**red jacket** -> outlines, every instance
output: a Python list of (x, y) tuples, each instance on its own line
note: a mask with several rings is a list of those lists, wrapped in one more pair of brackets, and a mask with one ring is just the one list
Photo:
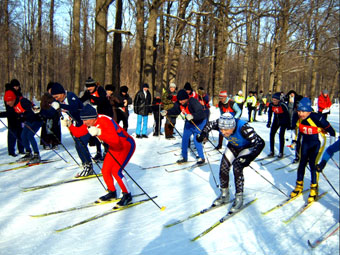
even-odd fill
[(331, 105), (331, 101), (328, 94), (326, 95), (328, 96), (325, 96), (321, 93), (319, 97), (318, 98), (318, 110), (321, 114), (322, 112), (325, 108), (330, 108), (332, 104)]

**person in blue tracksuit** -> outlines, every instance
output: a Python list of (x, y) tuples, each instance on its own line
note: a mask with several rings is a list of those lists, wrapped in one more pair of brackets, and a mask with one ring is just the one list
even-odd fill
[(318, 172), (322, 172), (322, 171), (326, 165), (329, 159), (333, 157), (334, 154), (340, 150), (340, 135), (335, 143), (330, 142), (331, 144), (326, 150), (324, 153), (320, 162), (316, 167)]
[[(286, 129), (290, 127), (290, 123), (291, 123), (287, 105), (283, 102), (280, 100), (281, 93), (277, 92), (272, 97), (272, 101), (269, 105), (268, 117), (267, 128), (271, 128), (270, 133), (270, 152), (268, 156), (274, 156), (274, 154), (275, 134), (280, 127), (280, 131), (279, 136), (280, 142), (278, 158), (282, 158), (284, 153), (285, 133)], [(274, 112), (274, 117), (272, 123), (272, 116)]]
[(178, 92), (177, 97), (177, 101), (172, 108), (167, 110), (168, 111), (164, 110), (160, 113), (164, 116), (167, 115), (177, 115), (181, 114), (185, 117), (186, 121), (185, 122), (182, 140), (182, 159), (178, 160), (177, 163), (183, 163), (187, 162), (188, 158), (188, 149), (190, 141), (190, 136), (195, 135), (193, 140), (198, 153), (199, 158), (197, 162), (199, 164), (203, 164), (205, 161), (202, 144), (196, 140), (196, 135), (203, 129), (207, 122), (203, 107), (198, 100), (192, 97), (189, 98), (189, 96), (186, 91), (182, 89)]
[(237, 211), (243, 206), (243, 192), (244, 182), (243, 169), (249, 165), (261, 152), (265, 145), (264, 141), (247, 122), (239, 119), (235, 119), (231, 113), (225, 113), (217, 120), (208, 122), (197, 139), (201, 143), (211, 130), (217, 130), (226, 138), (228, 142), (226, 150), (223, 155), (221, 162), (219, 179), (220, 179), (221, 194), (218, 198), (214, 200), (213, 205), (215, 206), (227, 203), (229, 202), (229, 175), (230, 167), (233, 166), (236, 193), (234, 202), (231, 209), (232, 213)]
[(291, 193), (292, 198), (297, 196), (301, 194), (303, 190), (303, 182), (305, 171), (306, 166), (309, 161), (309, 165), (311, 173), (311, 184), (310, 193), (308, 199), (308, 203), (314, 202), (318, 195), (318, 175), (316, 169), (316, 162), (318, 157), (322, 151), (321, 147), (320, 136), (324, 136), (325, 132), (329, 133), (332, 139), (335, 139), (335, 131), (327, 120), (320, 114), (313, 112), (310, 99), (305, 97), (299, 102), (297, 110), (299, 119), (293, 126), (298, 130), (302, 137), (300, 161), (298, 168), (297, 175), (296, 187)]

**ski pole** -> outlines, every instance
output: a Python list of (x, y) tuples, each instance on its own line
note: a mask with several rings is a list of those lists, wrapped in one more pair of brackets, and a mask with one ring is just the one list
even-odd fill
[(8, 128), (8, 127), (1, 119), (0, 117), (0, 122), (4, 125), (11, 134), (22, 144), (22, 142), (20, 138), (18, 138), (14, 132)]
[[(26, 127), (35, 135), (46, 145), (48, 144), (36, 133), (34, 131), (30, 126), (25, 123), (23, 123), (25, 127)], [(57, 151), (52, 148), (51, 148), (56, 155), (58, 155), (64, 162), (68, 163)]]
[(340, 170), (340, 168), (336, 161), (332, 158), (331, 157), (332, 160), (339, 170)]
[[(106, 192), (106, 190), (107, 190), (104, 185), (95, 171), (93, 171), (96, 177)], [(79, 139), (79, 142), (80, 144), (86, 152), (86, 148), (87, 148), (81, 139)], [(71, 132), (69, 128), (68, 126), (68, 128), (69, 132), (75, 143), (76, 144), (77, 144), (76, 139), (78, 139), (74, 137)], [(96, 164), (99, 169), (101, 169), (101, 168), (98, 163), (94, 160), (93, 159), (90, 154), (90, 156), (91, 160)], [(67, 111), (66, 112), (70, 117), (73, 121), (74, 120), (73, 116)], [(85, 156), (83, 151), (81, 151), (82, 155)]]
[(250, 165), (248, 166), (252, 169), (265, 180), (278, 190), (287, 197), (290, 197), (280, 189), (266, 178), (264, 176), (251, 166)]
[(323, 176), (328, 183), (337, 195), (340, 197), (339, 193), (338, 193), (334, 187), (326, 176), (323, 172), (321, 172)]
[(218, 185), (213, 172), (211, 166), (211, 165), (206, 152), (204, 148), (203, 146), (203, 149), (207, 160), (208, 162), (209, 168), (214, 180), (216, 187), (219, 188), (219, 185)]
[[(162, 211), (163, 211), (167, 208), (164, 206), (160, 207), (154, 200), (134, 179), (120, 163), (113, 155), (110, 151), (109, 149), (108, 152), (109, 154), (120, 167), (129, 177), (141, 190), (158, 208)], [(96, 138), (101, 142), (99, 143), (103, 144), (103, 140), (102, 142), (97, 136)]]

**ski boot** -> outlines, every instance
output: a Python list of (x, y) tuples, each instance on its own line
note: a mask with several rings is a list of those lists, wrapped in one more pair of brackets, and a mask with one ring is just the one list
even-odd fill
[(315, 201), (318, 195), (318, 184), (311, 184), (310, 189), (310, 193), (308, 199), (308, 203), (311, 203)]
[(296, 156), (294, 160), (291, 162), (294, 164), (299, 162), (299, 156)]
[(322, 171), (324, 168), (327, 162), (324, 160), (323, 160), (318, 164), (316, 165), (316, 169), (318, 172), (322, 172)]
[(176, 163), (178, 164), (182, 164), (188, 162), (186, 161), (188, 160), (183, 158), (179, 160), (178, 159)]
[(40, 163), (41, 161), (41, 159), (39, 153), (34, 153), (33, 157), (30, 159), (29, 163), (32, 164)]
[(293, 198), (297, 196), (302, 193), (303, 189), (303, 181), (296, 181), (296, 185), (295, 189), (291, 192), (290, 197)]
[(117, 198), (117, 194), (116, 191), (112, 191), (108, 190), (108, 193), (105, 195), (100, 197), (96, 202), (97, 203), (108, 201), (109, 201), (113, 200)]
[(212, 205), (214, 206), (218, 206), (223, 204), (227, 204), (229, 201), (229, 189), (227, 188), (220, 188), (221, 192), (220, 196), (213, 201)]
[(74, 177), (83, 177), (91, 175), (94, 175), (93, 166), (91, 162), (87, 163), (84, 163), (83, 166), (83, 170)]
[(280, 152), (277, 157), (278, 158), (280, 159), (283, 158), (283, 153)]
[(123, 196), (120, 201), (116, 204), (116, 206), (121, 207), (125, 206), (131, 203), (132, 202), (132, 198), (131, 193), (124, 193), (123, 191)]
[(95, 156), (94, 158), (93, 156), (93, 160), (96, 162), (103, 161), (103, 157), (102, 157), (101, 153), (97, 153)]
[(274, 152), (270, 152), (268, 155), (268, 157), (274, 157)]
[(27, 163), (30, 159), (31, 161), (32, 156), (31, 152), (26, 152), (24, 156), (19, 159), (18, 162), (23, 162), (27, 161)]
[(235, 199), (232, 206), (230, 210), (231, 213), (234, 213), (240, 210), (243, 205), (243, 192), (239, 192), (241, 193), (236, 193), (235, 195)]
[(205, 159), (199, 158), (198, 157), (197, 165), (203, 165), (205, 163)]

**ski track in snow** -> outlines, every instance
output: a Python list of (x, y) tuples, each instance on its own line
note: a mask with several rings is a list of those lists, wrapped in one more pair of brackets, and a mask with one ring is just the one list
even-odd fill
[[(264, 216), (260, 213), (271, 208), (285, 199), (284, 195), (274, 188), (251, 168), (245, 168), (245, 202), (258, 197), (256, 202), (194, 243), (190, 240), (210, 226), (226, 213), (229, 205), (222, 207), (169, 228), (164, 228), (165, 225), (184, 218), (209, 206), (219, 193), (213, 177), (218, 181), (219, 166), (220, 162), (214, 160), (222, 157), (219, 153), (208, 156), (214, 177), (208, 165), (192, 169), (169, 173), (162, 168), (142, 170), (141, 167), (171, 163), (180, 158), (172, 152), (160, 155), (157, 150), (165, 151), (181, 145), (170, 146), (176, 141), (152, 136), (153, 116), (149, 116), (148, 128), (149, 139), (135, 139), (137, 147), (135, 153), (126, 169), (129, 173), (150, 196), (159, 196), (154, 200), (158, 205), (167, 207), (163, 212), (150, 201), (59, 233), (54, 231), (111, 209), (113, 204), (102, 205), (89, 208), (40, 218), (32, 218), (31, 215), (64, 209), (93, 201), (106, 192), (96, 178), (23, 193), (22, 188), (54, 182), (72, 177), (80, 170), (60, 145), (58, 152), (70, 163), (62, 161), (8, 172), (0, 173), (0, 255), (61, 254), (111, 254), (127, 255), (140, 254), (177, 254), (195, 255), (214, 254), (339, 254), (339, 233), (335, 234), (313, 250), (307, 245), (307, 240), (314, 241), (339, 220), (339, 198), (321, 175), (319, 183), (319, 192), (329, 191), (327, 195), (288, 225), (282, 222), (302, 206), (308, 197), (308, 193), (287, 205)], [(295, 185), (297, 171), (289, 172), (292, 157), (264, 166), (255, 161), (250, 165), (289, 196)], [(266, 147), (259, 157), (265, 156), (269, 151), (269, 130), (265, 126), (267, 115), (257, 116), (258, 122), (250, 123), (266, 142)], [(14, 161), (7, 154), (7, 130), (1, 123), (0, 163)], [(339, 170), (330, 159), (324, 173), (339, 192)], [(79, 163), (73, 143), (74, 142), (64, 127), (62, 141)], [(339, 106), (334, 105), (328, 119), (339, 134)], [(129, 133), (135, 137), (136, 115), (131, 113), (129, 120)], [(59, 158), (53, 151), (43, 151), (40, 145), (42, 159)], [(128, 178), (130, 187), (133, 193), (141, 193), (138, 187)], [(219, 111), (213, 106), (210, 121), (219, 117)], [(305, 178), (305, 188), (310, 186), (310, 174), (306, 169)], [(234, 183), (232, 170), (230, 176), (231, 198), (234, 193)], [(178, 119), (176, 127), (179, 131), (183, 132), (183, 121)], [(219, 133), (213, 132), (209, 139), (217, 143)], [(286, 131), (286, 144), (290, 144), (291, 136), (289, 131)], [(247, 109), (243, 109), (242, 119), (247, 120)], [(288, 169), (274, 170), (286, 163)], [(332, 157), (339, 163), (339, 152)], [(292, 153), (289, 148), (285, 147), (285, 154)], [(0, 166), (0, 170), (6, 169), (13, 166)], [(95, 155), (95, 147), (90, 147), (90, 151)], [(275, 140), (278, 148), (278, 133)], [(195, 160), (190, 153), (189, 160)], [(206, 143), (205, 148), (212, 147)], [(177, 142), (181, 138), (176, 135)]]

